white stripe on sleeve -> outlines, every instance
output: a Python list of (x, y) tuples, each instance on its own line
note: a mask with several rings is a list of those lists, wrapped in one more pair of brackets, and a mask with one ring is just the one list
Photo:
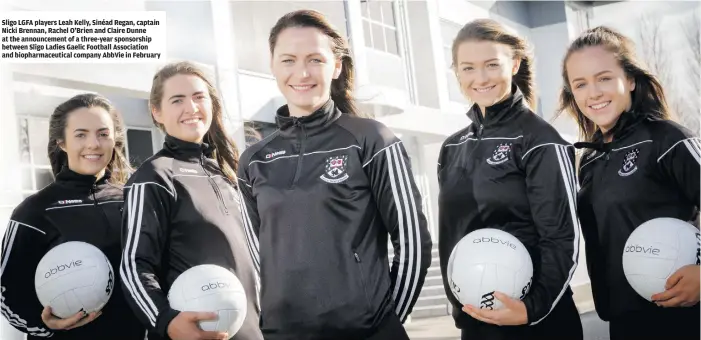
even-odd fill
[(127, 241), (123, 252), (123, 256), (120, 268), (120, 273), (127, 289), (136, 303), (149, 320), (152, 326), (155, 327), (158, 314), (157, 308), (146, 292), (138, 276), (136, 269), (135, 256), (141, 229), (141, 219), (143, 212), (143, 200), (145, 183), (134, 184), (129, 191), (126, 202), (128, 209), (128, 230)]
[(568, 201), (570, 215), (574, 233), (573, 248), (572, 257), (573, 265), (569, 271), (567, 280), (565, 282), (561, 291), (553, 302), (549, 311), (542, 318), (531, 323), (531, 325), (535, 325), (541, 322), (550, 314), (566, 291), (572, 278), (577, 266), (579, 243), (579, 222), (577, 217), (576, 202), (576, 183), (574, 170), (568, 156), (567, 148), (573, 146), (565, 145), (555, 145), (561, 176), (564, 183)]

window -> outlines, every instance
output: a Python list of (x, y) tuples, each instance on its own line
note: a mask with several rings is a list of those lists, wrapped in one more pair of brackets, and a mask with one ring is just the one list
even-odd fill
[(127, 158), (132, 166), (132, 167), (137, 168), (147, 159), (154, 154), (152, 139), (152, 133), (150, 129), (144, 128), (127, 128), (126, 148)]
[(47, 152), (49, 124), (48, 119), (25, 116), (18, 116), (19, 151), (21, 174), (21, 192), (23, 199), (53, 182), (53, 176)]
[(269, 34), (278, 19), (287, 13), (301, 9), (313, 9), (322, 12), (334, 26), (340, 31), (342, 35), (347, 37), (345, 5), (343, 1), (316, 0), (316, 1), (230, 1), (230, 6), (234, 38), (235, 51), (239, 69), (260, 74), (270, 74), (270, 53), (268, 45)]
[(361, 8), (365, 41), (366, 46), (377, 50), (397, 55), (399, 55), (399, 50), (397, 38), (397, 31), (395, 19), (394, 2), (386, 0), (382, 1), (376, 0), (361, 0)]
[(453, 41), (461, 27), (458, 25), (447, 21), (441, 20), (440, 25), (444, 56), (449, 98), (452, 101), (464, 104), (469, 104), (469, 101), (464, 96), (461, 91), (460, 86), (455, 73), (452, 67), (452, 45)]

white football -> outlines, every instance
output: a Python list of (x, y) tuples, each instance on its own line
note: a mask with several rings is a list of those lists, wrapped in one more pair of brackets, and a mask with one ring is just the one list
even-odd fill
[(523, 299), (530, 289), (533, 272), (532, 260), (526, 248), (517, 238), (510, 234), (501, 230), (489, 228), (485, 228), (471, 232), (460, 240), (454, 248), (449, 259), (447, 270), (448, 282), (453, 293), (460, 303), (467, 304), (480, 308), (496, 310), (503, 306), (494, 296), (493, 292), (498, 291), (516, 299)]
[(212, 331), (227, 332), (231, 338), (237, 333), (243, 324), (247, 311), (247, 298), (243, 287), (236, 275), (221, 266), (207, 264), (193, 267), (180, 274), (172, 284), (168, 293), (168, 298), (171, 308), (180, 311), (207, 312), (213, 312), (218, 314), (218, 320), (202, 321), (198, 324), (203, 330)]
[(115, 284), (115, 277), (112, 267), (107, 258), (101, 250), (94, 246), (84, 242), (72, 241), (58, 245), (46, 253), (37, 266), (35, 273), (35, 288), (38, 299), (44, 307), (51, 306), (53, 314), (60, 318), (68, 318), (82, 310), (88, 313), (101, 310), (110, 298)]
[(699, 239), (700, 235), (698, 229), (690, 224), (675, 218), (656, 218), (643, 223), (632, 232), (627, 241), (624, 248), (622, 261), (624, 273), (628, 282), (635, 291), (646, 300), (651, 301), (651, 295), (663, 292), (666, 281), (677, 269), (686, 265), (697, 263), (700, 250)]

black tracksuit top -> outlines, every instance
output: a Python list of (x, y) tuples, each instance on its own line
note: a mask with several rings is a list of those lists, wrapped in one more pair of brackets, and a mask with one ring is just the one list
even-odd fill
[(257, 275), (248, 251), (239, 208), (239, 195), (235, 186), (224, 177), (216, 161), (211, 158), (212, 146), (183, 141), (167, 135), (163, 149), (147, 160), (131, 177), (124, 189), (125, 202), (122, 225), (123, 231), (123, 260), (120, 269), (125, 294), (134, 312), (144, 324), (148, 326), (150, 339), (167, 338), (167, 325), (180, 312), (170, 308), (167, 298), (167, 292), (177, 277), (188, 268), (203, 264), (218, 265), (233, 272), (241, 282), (246, 292), (248, 304), (246, 318), (242, 327), (233, 338), (237, 340), (262, 339), (258, 323), (260, 309), (257, 300)]
[(577, 143), (577, 147), (586, 147), (579, 168), (580, 191), (578, 197), (580, 219), (584, 236), (588, 270), (591, 281), (596, 311), (603, 320), (609, 320), (629, 312), (638, 311), (655, 305), (635, 293), (625, 277), (622, 265), (622, 258), (625, 242), (636, 227), (649, 220), (661, 217), (670, 217), (688, 221), (693, 219), (699, 206), (701, 141), (688, 130), (672, 121), (651, 119), (648, 115), (625, 111), (613, 130), (613, 141), (603, 144), (600, 132), (595, 135), (594, 143)]
[[(300, 118), (290, 117), (286, 105), (276, 112), (279, 130), (246, 150), (241, 157), (239, 176), (241, 191), (246, 208), (244, 219), (251, 238), (251, 249), (261, 271), (261, 329), (267, 339), (364, 339), (391, 313), (396, 313), (402, 321), (409, 315), (420, 293), (431, 259), (431, 240), (422, 208), (420, 195), (413, 178), (408, 157), (402, 143), (387, 127), (376, 121), (342, 114), (331, 99), (324, 106), (309, 116)], [(388, 258), (388, 234), (394, 248), (394, 259), (390, 268)]]
[(122, 187), (108, 182), (109, 172), (97, 181), (95, 176), (78, 174), (65, 167), (57, 175), (54, 182), (23, 201), (13, 212), (3, 240), (2, 249), (1, 289), (2, 293), (2, 314), (12, 326), (28, 335), (28, 339), (96, 339), (143, 340), (146, 331), (131, 311), (118, 284), (114, 284), (110, 299), (102, 310), (102, 315), (86, 325), (70, 330), (50, 330), (41, 319), (42, 306), (37, 297), (34, 282), (35, 269), (42, 258), (53, 247), (69, 241), (82, 241), (96, 246), (108, 257), (116, 278), (121, 258), (120, 227), (123, 198)]
[(574, 167), (574, 148), (561, 137), (556, 130), (529, 109), (519, 89), (514, 84), (511, 96), (504, 101), (488, 107), (484, 118), (476, 104), (466, 113), (473, 123), (444, 141), (438, 160), (439, 194), (439, 247), (440, 263), (445, 291), (453, 307), (453, 315), (458, 327), (464, 329), (474, 326), (477, 321), (461, 310), (462, 306), (450, 290), (446, 271), (450, 255), (455, 245), (467, 234), (480, 228), (496, 228), (512, 234), (525, 245), (533, 261), (534, 273), (532, 285), (524, 300), (527, 309), (529, 325), (536, 324), (546, 318), (561, 298), (572, 299), (569, 284), (577, 265), (579, 242), (579, 227), (576, 215), (576, 181)]

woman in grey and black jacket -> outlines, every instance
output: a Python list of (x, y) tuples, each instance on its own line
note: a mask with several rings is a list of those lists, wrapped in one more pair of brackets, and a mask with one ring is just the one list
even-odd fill
[[(240, 213), (235, 178), (237, 164), (237, 151), (235, 145), (227, 136), (224, 128), (222, 104), (213, 85), (199, 68), (187, 62), (166, 65), (154, 77), (150, 101), (154, 121), (167, 135), (163, 148), (142, 164), (129, 180), (125, 189), (125, 206), (123, 220), (123, 260), (119, 270), (128, 300), (139, 319), (149, 328), (149, 339), (217, 339), (258, 340), (262, 338), (258, 325), (257, 275), (248, 251)], [(177, 277), (188, 268), (203, 264), (218, 265), (233, 272), (241, 282), (246, 292), (248, 305), (244, 323), (236, 335), (202, 331), (197, 324), (197, 320), (216, 319), (216, 314), (187, 312), (171, 309), (166, 293)]]

